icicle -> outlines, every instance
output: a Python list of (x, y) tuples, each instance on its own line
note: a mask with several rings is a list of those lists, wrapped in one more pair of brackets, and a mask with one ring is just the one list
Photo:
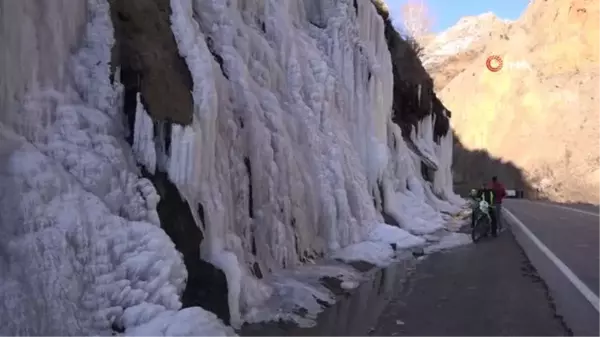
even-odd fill
[(194, 125), (190, 126), (184, 126), (177, 124), (172, 124), (170, 151), (167, 161), (167, 170), (169, 178), (177, 187), (182, 196), (191, 204), (195, 204), (198, 200), (197, 199), (201, 176), (200, 171), (201, 167), (197, 164), (199, 161), (198, 157), (201, 154), (199, 146), (199, 135), (200, 131), (194, 129)]
[(154, 127), (152, 119), (146, 112), (140, 100), (140, 93), (138, 92), (136, 96), (136, 110), (134, 126), (133, 143), (132, 149), (136, 158), (137, 162), (144, 166), (151, 174), (155, 174), (156, 162), (157, 159), (156, 154), (156, 150), (154, 140)]
[(177, 186), (180, 191), (187, 190), (186, 182), (187, 178), (185, 173), (187, 161), (188, 149), (186, 148), (185, 137), (185, 131), (184, 127), (178, 124), (172, 124), (171, 129), (171, 137), (169, 158), (168, 165), (168, 171), (169, 179)]
[(166, 146), (167, 137), (166, 136), (166, 128), (168, 127), (167, 122), (158, 121), (156, 123), (155, 136), (154, 140), (156, 145), (156, 155), (157, 161), (156, 165), (159, 171), (164, 172), (168, 172), (169, 154), (167, 153)]

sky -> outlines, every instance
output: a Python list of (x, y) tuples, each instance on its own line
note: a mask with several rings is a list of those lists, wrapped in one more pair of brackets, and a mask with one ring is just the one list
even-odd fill
[[(433, 32), (436, 33), (443, 31), (457, 23), (460, 18), (466, 16), (478, 15), (487, 12), (492, 12), (500, 18), (505, 19), (514, 20), (518, 18), (527, 6), (529, 2), (528, 0), (436, 0), (418, 0), (424, 2), (433, 16)], [(406, 4), (408, 0), (385, 0), (389, 8), (393, 18), (399, 18), (402, 5)]]

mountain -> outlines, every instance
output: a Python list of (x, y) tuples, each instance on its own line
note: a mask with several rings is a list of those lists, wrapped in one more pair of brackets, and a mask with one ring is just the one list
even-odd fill
[(489, 42), (493, 40), (503, 40), (511, 25), (510, 21), (499, 19), (492, 13), (485, 13), (478, 16), (473, 16), (465, 17), (460, 20), (456, 24), (440, 34), (432, 36), (422, 42), (423, 49), (421, 57), (423, 64), (434, 80), (436, 92), (438, 92), (469, 65), (474, 62), (477, 57), (484, 53)]
[[(464, 19), (426, 45), (423, 63), (434, 79), (440, 98), (449, 109), (455, 111), (451, 122), (458, 139), (468, 150), (482, 149), (519, 169), (525, 178), (526, 186), (517, 186), (517, 180), (508, 174), (501, 165), (480, 171), (468, 166), (461, 166), (460, 153), (455, 153), (455, 178), (461, 181), (484, 181), (494, 174), (504, 177), (509, 186), (528, 189), (535, 196), (566, 202), (588, 202), (597, 204), (599, 200), (598, 93), (599, 9), (595, 0), (534, 0), (516, 22), (505, 22), (489, 14)], [(486, 59), (493, 55), (502, 57), (504, 65), (499, 72), (491, 72), (486, 67)], [(447, 44), (448, 36), (454, 37)]]
[(0, 39), (3, 43), (0, 67), (0, 217), (0, 335), (230, 335), (244, 324), (281, 320), (307, 326), (315, 323), (318, 314), (367, 277), (364, 270), (385, 266), (428, 245), (443, 247), (470, 242), (468, 235), (449, 231), (465, 201), (453, 192), (451, 169), (453, 139), (449, 120), (451, 113), (434, 93), (433, 82), (410, 45), (395, 32), (385, 8), (377, 1), (323, 0), (298, 1), (128, 0), (1, 0)]

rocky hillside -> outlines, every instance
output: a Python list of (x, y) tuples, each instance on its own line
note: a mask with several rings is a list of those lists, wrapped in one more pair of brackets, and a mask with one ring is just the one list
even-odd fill
[(500, 19), (492, 13), (485, 13), (478, 16), (471, 16), (462, 18), (458, 23), (447, 30), (422, 42), (423, 47), (422, 56), (423, 64), (434, 79), (436, 92), (438, 92), (486, 50), (486, 46), (492, 41), (498, 41), (506, 39), (507, 33), (511, 25), (510, 21)]
[[(502, 21), (489, 14), (465, 19), (439, 36), (425, 48), (424, 64), (432, 74), (443, 103), (457, 113), (453, 118), (453, 127), (463, 145), (470, 149), (485, 149), (492, 155), (511, 162), (522, 171), (528, 184), (539, 196), (561, 201), (598, 203), (598, 160), (598, 55), (599, 45), (598, 26), (599, 12), (597, 2), (590, 0), (537, 0), (532, 2), (520, 18), (512, 23)], [(480, 181), (493, 174), (505, 176), (501, 166), (475, 174), (472, 167), (461, 166), (460, 151), (455, 156), (455, 173), (461, 180)], [(504, 64), (499, 72), (491, 72), (486, 67), (486, 59), (493, 54), (502, 57)], [(450, 44), (444, 43), (446, 36), (461, 36)], [(518, 183), (508, 180), (509, 185)], [(456, 41), (465, 41), (457, 46)]]

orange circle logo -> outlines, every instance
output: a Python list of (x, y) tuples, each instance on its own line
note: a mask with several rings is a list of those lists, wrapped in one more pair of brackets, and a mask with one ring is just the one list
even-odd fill
[(491, 55), (493, 56), (488, 57), (486, 61), (486, 67), (492, 72), (497, 72), (502, 69), (503, 65), (503, 61), (501, 57), (496, 55)]

